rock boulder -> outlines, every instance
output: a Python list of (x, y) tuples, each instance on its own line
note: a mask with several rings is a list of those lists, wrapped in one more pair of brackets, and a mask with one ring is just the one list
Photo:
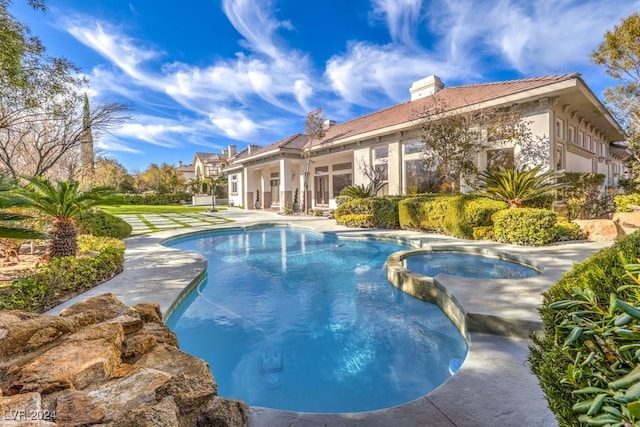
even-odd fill
[(131, 307), (124, 305), (113, 294), (105, 294), (79, 303), (63, 311), (59, 317), (12, 311), (0, 312), (0, 409), (2, 414), (14, 415), (15, 420), (4, 420), (0, 423), (23, 423), (28, 420), (19, 418), (26, 414), (40, 414), (36, 425), (93, 426), (247, 426), (248, 410), (246, 403), (217, 396), (217, 386), (206, 362), (181, 351), (174, 333), (164, 326), (158, 304), (141, 304)]

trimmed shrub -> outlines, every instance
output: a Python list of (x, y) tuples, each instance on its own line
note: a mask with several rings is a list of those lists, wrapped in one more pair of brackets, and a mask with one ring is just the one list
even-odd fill
[(494, 235), (493, 226), (476, 226), (478, 227), (473, 227), (473, 239), (476, 240), (492, 240), (494, 239)]
[(371, 217), (366, 228), (371, 227), (389, 229), (399, 229), (398, 206), (399, 201), (403, 200), (403, 196), (384, 196), (382, 197), (360, 199), (352, 199), (344, 201), (338, 206), (334, 213), (337, 223), (343, 225), (347, 225), (342, 217), (348, 215), (367, 215)]
[(94, 256), (85, 256), (54, 258), (49, 263), (39, 266), (36, 270), (15, 281), (0, 292), (0, 309), (17, 309), (25, 311), (44, 312), (78, 293), (89, 289), (121, 272), (123, 268), (125, 246), (123, 241), (113, 238), (82, 235), (78, 239), (78, 245), (80, 253), (90, 251), (98, 253)]
[[(637, 425), (640, 418), (640, 406), (636, 397), (632, 397), (631, 386), (638, 390), (638, 380), (627, 381), (640, 363), (640, 315), (637, 308), (639, 299), (640, 283), (637, 279), (639, 272), (637, 261), (640, 256), (640, 232), (635, 232), (577, 264), (543, 295), (543, 302), (540, 312), (545, 333), (541, 336), (534, 336), (529, 357), (532, 372), (536, 375), (560, 426), (605, 425)], [(629, 267), (629, 275), (624, 265)]]
[(632, 194), (626, 194), (618, 195), (614, 196), (613, 201), (616, 208), (616, 212), (630, 212), (634, 211), (628, 205), (635, 205), (640, 206), (640, 193), (634, 193)]
[(404, 196), (385, 196), (381, 197), (378, 197), (371, 199), (371, 205), (374, 227), (386, 229), (396, 229), (400, 228), (398, 209), (399, 202), (404, 199)]
[(373, 215), (369, 214), (347, 214), (342, 216), (336, 220), (338, 224), (353, 228), (373, 228)]
[(169, 205), (180, 204), (181, 201), (190, 201), (192, 198), (191, 194), (187, 193), (164, 194), (148, 193), (143, 194), (125, 194), (121, 195), (124, 202), (133, 205)]
[(558, 217), (557, 223), (553, 225), (554, 242), (565, 241), (579, 240), (586, 239), (586, 236), (584, 232), (578, 224), (569, 221), (564, 217)]
[(457, 195), (426, 195), (403, 200), (399, 204), (399, 219), (400, 227), (404, 229), (415, 229), (446, 234), (461, 238), (473, 239), (473, 227), (490, 226), (494, 223), (492, 218), (495, 213), (506, 208), (506, 203), (479, 196), (459, 194)]
[(110, 237), (122, 239), (131, 235), (132, 229), (131, 225), (122, 219), (104, 211), (96, 210), (82, 212), (76, 219), (76, 225), (78, 230), (78, 234), (87, 234), (99, 237)]
[(557, 213), (544, 209), (522, 208), (516, 209), (508, 209), (498, 212), (493, 216), (494, 226), (494, 235), (496, 240), (502, 242), (530, 246), (536, 246), (550, 243), (555, 240), (555, 234), (553, 228), (557, 221)]

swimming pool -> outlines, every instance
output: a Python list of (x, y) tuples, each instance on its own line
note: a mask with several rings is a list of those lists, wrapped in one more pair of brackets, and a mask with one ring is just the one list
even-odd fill
[(407, 269), (423, 275), (433, 277), (441, 273), (462, 277), (492, 279), (518, 279), (531, 277), (540, 274), (539, 270), (523, 264), (494, 256), (489, 256), (480, 254), (450, 251), (430, 251), (406, 255), (405, 260)]
[(449, 378), (451, 361), (464, 360), (467, 350), (466, 341), (440, 308), (402, 293), (387, 282), (383, 266), (389, 254), (408, 248), (401, 244), (368, 240), (343, 240), (331, 235), (282, 227), (274, 227), (231, 232), (220, 232), (172, 241), (168, 246), (201, 253), (208, 258), (209, 276), (177, 308), (167, 321), (167, 325), (176, 332), (182, 349), (207, 361), (218, 383), (220, 395), (245, 400), (249, 405), (304, 412), (336, 413), (365, 411), (386, 408), (408, 402), (427, 394)]

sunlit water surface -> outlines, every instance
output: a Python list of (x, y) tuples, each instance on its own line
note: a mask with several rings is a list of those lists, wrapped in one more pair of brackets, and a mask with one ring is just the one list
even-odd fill
[(330, 413), (364, 411), (385, 408), (408, 402), (428, 393), (450, 378), (449, 366), (458, 366), (468, 352), (466, 342), (451, 322), (437, 306), (421, 301), (399, 291), (385, 280), (384, 264), (389, 254), (408, 248), (398, 244), (368, 240), (340, 240), (334, 236), (287, 228), (264, 228), (233, 232), (220, 232), (172, 242), (169, 246), (200, 253), (208, 259), (208, 278), (191, 293), (167, 321), (168, 326), (176, 332), (182, 349), (208, 362), (219, 386), (220, 396), (245, 400), (249, 405), (296, 411)]

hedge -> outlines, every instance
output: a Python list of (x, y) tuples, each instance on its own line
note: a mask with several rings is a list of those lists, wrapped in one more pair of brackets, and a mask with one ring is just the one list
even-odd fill
[(544, 209), (524, 208), (518, 208), (514, 209), (508, 209), (498, 212), (493, 216), (494, 226), (494, 237), (497, 241), (507, 243), (530, 246), (544, 245), (555, 241), (557, 229), (553, 229), (557, 222), (557, 214), (552, 211)]
[(470, 239), (474, 238), (474, 228), (493, 225), (492, 216), (507, 207), (506, 203), (479, 196), (459, 194), (457, 195), (424, 195), (403, 200), (399, 204), (399, 217), (400, 227), (404, 229), (414, 229), (451, 235), (456, 237)]
[[(577, 264), (543, 295), (543, 302), (540, 312), (544, 329), (544, 336), (534, 336), (529, 357), (532, 372), (536, 375), (560, 426), (601, 425), (638, 425), (640, 418), (640, 404), (636, 398), (632, 398), (632, 387), (639, 388), (640, 380), (627, 381), (640, 363), (640, 315), (636, 308), (639, 304), (640, 282), (633, 280), (624, 267), (637, 262), (640, 257), (640, 232), (635, 232)], [(636, 268), (635, 277), (640, 270)]]
[(45, 264), (40, 265), (34, 272), (25, 273), (24, 277), (16, 280), (0, 292), (0, 309), (16, 309), (25, 311), (44, 312), (63, 302), (67, 299), (96, 285), (111, 278), (123, 270), (125, 245), (123, 241), (112, 238), (83, 235), (78, 238), (79, 253), (89, 252), (88, 256), (56, 258)]
[[(398, 215), (398, 205), (399, 201), (403, 200), (403, 196), (384, 196), (371, 198), (343, 200), (334, 212), (334, 216), (338, 224), (353, 227), (371, 228), (396, 229), (400, 227)], [(353, 215), (368, 215), (367, 221), (362, 221), (362, 218), (355, 221)]]
[(80, 214), (76, 220), (76, 224), (79, 234), (89, 234), (98, 237), (110, 237), (122, 239), (131, 235), (132, 231), (132, 226), (122, 219), (104, 211), (96, 210), (91, 211), (86, 211)]
[(163, 194), (149, 193), (143, 194), (122, 194), (121, 197), (125, 203), (133, 205), (166, 205), (179, 204), (183, 201), (188, 201), (192, 200), (192, 196), (188, 193)]
[(614, 196), (613, 200), (616, 208), (616, 212), (632, 212), (633, 210), (628, 205), (633, 205), (640, 206), (640, 193), (633, 193), (631, 194), (626, 194), (618, 195)]

